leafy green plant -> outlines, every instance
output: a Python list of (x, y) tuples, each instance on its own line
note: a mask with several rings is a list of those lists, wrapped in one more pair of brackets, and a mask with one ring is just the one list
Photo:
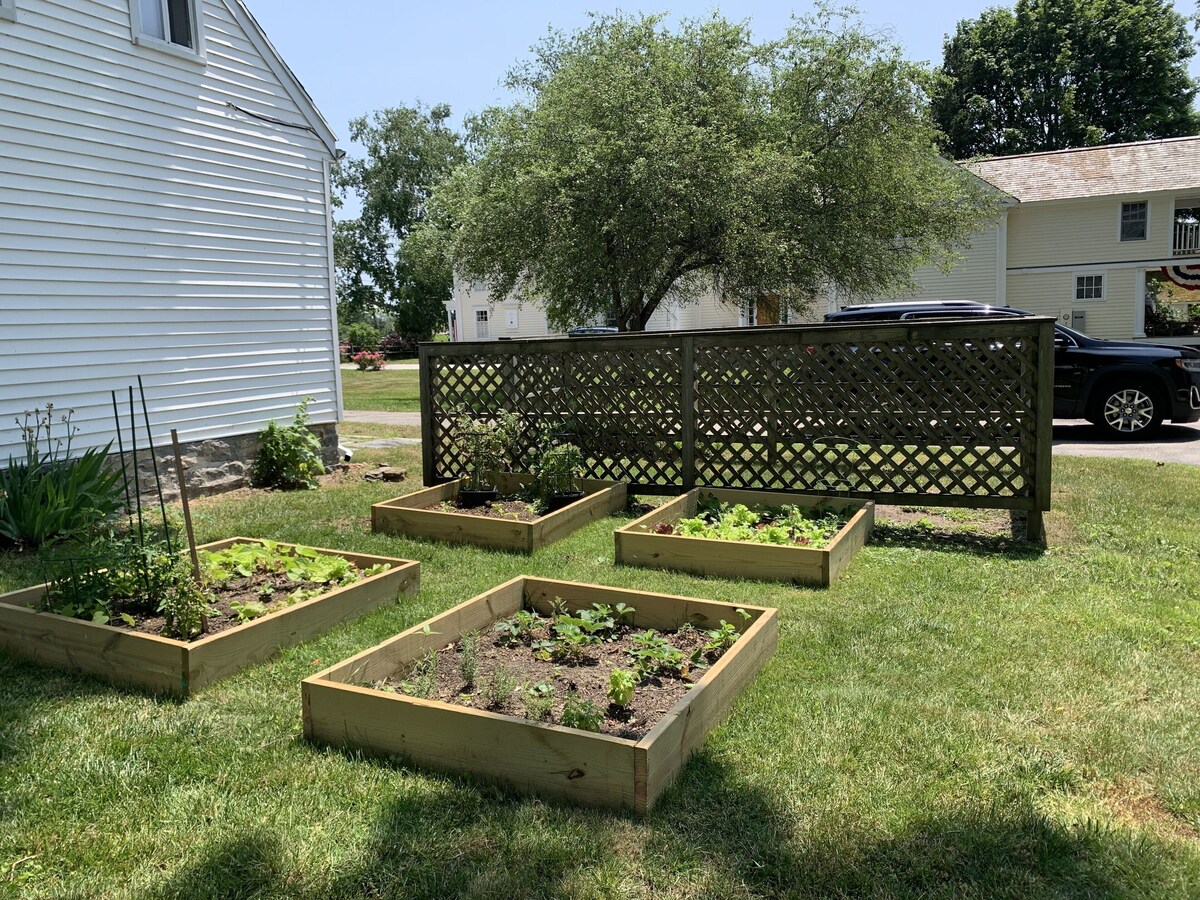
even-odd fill
[(292, 423), (283, 427), (272, 421), (259, 434), (260, 446), (252, 467), (251, 482), (255, 487), (289, 489), (311, 489), (317, 486), (317, 477), (325, 472), (321, 457), (320, 440), (308, 429), (309, 419), (307, 407), (312, 398), (306, 398), (299, 404)]
[(462, 635), (459, 644), (459, 671), (465, 685), (469, 687), (474, 686), (478, 673), (478, 645), (480, 636), (478, 631), (473, 631)]
[[(73, 438), (79, 429), (72, 424), (73, 412), (69, 410), (54, 421), (54, 404), (47, 403), (45, 409), (35, 409), (14, 420), (21, 434), (25, 450), (24, 459), (9, 458), (7, 467), (0, 471), (0, 543), (34, 547), (59, 539), (79, 535), (95, 524), (115, 514), (122, 505), (122, 482), (120, 470), (106, 465), (111, 445), (89, 449), (77, 456), (71, 456)], [(61, 426), (64, 434), (56, 434), (55, 425)]]
[(467, 473), (464, 487), (471, 491), (489, 490), (495, 487), (499, 473), (506, 470), (519, 452), (518, 443), (523, 424), (518, 415), (501, 409), (492, 419), (474, 418), (460, 411), (455, 418), (454, 444), (458, 452), (466, 462)]
[[(741, 634), (737, 628), (722, 618), (717, 629), (705, 630), (707, 640), (702, 649), (705, 655), (712, 659), (718, 657), (728, 649), (740, 638)], [(737, 608), (736, 612), (746, 621), (751, 617), (743, 608)]]
[(582, 475), (584, 462), (582, 452), (577, 445), (570, 443), (556, 443), (543, 448), (539, 454), (534, 467), (538, 492), (541, 497), (546, 498), (560, 494), (568, 494), (578, 490), (578, 478)]
[(639, 680), (643, 679), (651, 675), (664, 674), (679, 676), (686, 674), (689, 666), (689, 658), (652, 628), (633, 635), (631, 648), (627, 651)]
[(511, 617), (499, 620), (495, 623), (494, 628), (499, 643), (506, 646), (518, 643), (530, 644), (536, 631), (549, 621), (533, 611), (521, 609)]
[(556, 693), (554, 687), (550, 682), (542, 681), (527, 686), (522, 696), (526, 718), (537, 721), (551, 718)]
[(778, 509), (750, 508), (743, 504), (730, 505), (718, 502), (713, 494), (702, 494), (698, 501), (696, 516), (679, 520), (674, 526), (663, 522), (654, 528), (655, 533), (780, 545), (798, 545), (819, 548), (828, 544), (848, 521), (847, 517), (824, 504), (814, 507), (785, 505)]
[(239, 622), (246, 622), (267, 614), (268, 610), (267, 605), (260, 601), (249, 601), (241, 602), (235, 601), (230, 604), (231, 609), (236, 615)]
[(612, 670), (609, 681), (609, 687), (607, 693), (608, 699), (615, 705), (623, 708), (628, 707), (632, 701), (637, 683), (637, 679), (634, 673), (623, 669), (617, 668)]
[(344, 327), (339, 336), (340, 341), (349, 345), (352, 351), (374, 351), (378, 349), (381, 341), (381, 334), (379, 330), (370, 324), (362, 322), (355, 322)]
[(499, 709), (507, 706), (519, 685), (519, 681), (510, 669), (505, 666), (498, 666), (493, 672), (485, 685), (484, 693), (487, 706), (492, 709)]
[(602, 710), (589, 700), (579, 697), (576, 693), (572, 693), (567, 696), (559, 722), (564, 726), (592, 732), (599, 732), (605, 715)]

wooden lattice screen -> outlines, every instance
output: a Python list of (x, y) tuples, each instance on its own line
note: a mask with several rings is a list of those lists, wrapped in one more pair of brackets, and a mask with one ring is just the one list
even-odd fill
[(1053, 319), (1030, 317), (858, 326), (832, 325), (422, 345), (420, 351), (422, 429), (425, 481), (431, 485), (463, 474), (464, 461), (454, 448), (453, 420), (456, 410), (486, 417), (507, 409), (524, 418), (529, 446), (545, 423), (568, 435), (585, 450), (589, 477), (623, 480), (641, 492), (678, 492), (697, 485), (790, 490), (932, 505), (1025, 509), (1032, 537), (1041, 537), (1041, 512), (1049, 508), (1053, 377)]

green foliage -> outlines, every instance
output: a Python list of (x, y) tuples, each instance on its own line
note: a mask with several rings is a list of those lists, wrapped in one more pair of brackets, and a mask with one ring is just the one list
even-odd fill
[[(727, 650), (740, 638), (741, 634), (737, 627), (721, 618), (719, 627), (705, 632), (707, 640), (701, 651), (711, 660), (715, 660)], [(742, 607), (735, 610), (745, 622), (751, 617)]]
[(503, 645), (511, 645), (517, 643), (531, 644), (534, 634), (549, 622), (534, 611), (521, 609), (511, 617), (499, 620), (494, 625), (494, 630), (497, 636), (497, 640)]
[(933, 113), (944, 135), (943, 150), (958, 159), (981, 155), (999, 155), (1189, 135), (1200, 130), (1200, 115), (1192, 106), (1197, 91), (1186, 64), (1196, 51), (1185, 19), (1168, 0), (1121, 2), (1104, 0), (1019, 0), (1014, 9), (997, 7), (985, 10), (977, 19), (963, 19), (945, 43), (941, 83), (934, 98)]
[(798, 545), (818, 548), (826, 546), (848, 522), (847, 516), (823, 504), (815, 507), (785, 505), (778, 509), (760, 508), (751, 509), (743, 504), (730, 505), (718, 502), (712, 494), (701, 494), (696, 517), (680, 519), (673, 527), (666, 523), (657, 533), (676, 534), (683, 536), (782, 545)]
[(349, 344), (352, 350), (377, 350), (382, 336), (379, 330), (372, 325), (362, 322), (355, 322), (340, 329), (339, 337), (342, 342)]
[(400, 683), (399, 687), (402, 692), (409, 695), (422, 698), (429, 698), (434, 692), (436, 686), (437, 654), (433, 649), (429, 650), (411, 666), (407, 678)]
[(687, 673), (691, 662), (683, 652), (674, 646), (663, 636), (651, 628), (632, 636), (633, 647), (627, 652), (639, 681), (652, 675), (669, 675), (679, 677)]
[(506, 470), (519, 452), (518, 444), (523, 425), (521, 418), (513, 413), (501, 409), (492, 419), (474, 418), (462, 411), (455, 417), (454, 440), (456, 448), (467, 465), (467, 490), (486, 490), (494, 487), (499, 473)]
[(567, 696), (561, 716), (560, 723), (564, 726), (592, 732), (599, 732), (604, 719), (604, 713), (600, 708), (590, 701), (572, 693)]
[(506, 708), (519, 685), (518, 677), (507, 667), (502, 665), (494, 669), (484, 686), (484, 695), (487, 706), (491, 709), (501, 709)]
[(569, 493), (578, 489), (578, 479), (583, 474), (584, 460), (581, 449), (574, 443), (560, 442), (550, 429), (546, 429), (543, 433), (535, 461), (530, 468), (536, 479), (536, 490), (539, 496), (544, 499), (556, 494)]
[(279, 426), (274, 420), (259, 434), (260, 446), (253, 464), (251, 480), (255, 488), (310, 489), (317, 487), (317, 477), (325, 472), (321, 457), (321, 443), (308, 427), (307, 405), (312, 398), (305, 398), (299, 405), (291, 426)]
[[(38, 408), (15, 420), (25, 447), (24, 459), (9, 458), (7, 467), (0, 471), (0, 547), (10, 544), (32, 547), (81, 533), (97, 522), (114, 514), (121, 506), (123, 485), (119, 471), (105, 465), (111, 445), (87, 450), (79, 456), (71, 457), (71, 441), (78, 430), (72, 423), (73, 412), (69, 410), (54, 422), (54, 405), (48, 402), (44, 410)], [(55, 424), (62, 426), (64, 434), (55, 434)]]
[(472, 157), (439, 187), (416, 237), (465, 279), (487, 282), (494, 296), (512, 296), (544, 305), (552, 324), (562, 327), (611, 317), (622, 331), (641, 331), (668, 294), (681, 303), (693, 302), (717, 286), (731, 304), (776, 295), (784, 308), (804, 312), (834, 284), (860, 295), (894, 295), (912, 287), (911, 270), (929, 261), (949, 265), (954, 250), (992, 214), (995, 200), (965, 172), (945, 164), (931, 151), (937, 134), (928, 114), (929, 72), (905, 60), (901, 49), (835, 12), (823, 10), (813, 18), (797, 19), (782, 40), (753, 44), (748, 26), (713, 16), (668, 30), (661, 16), (595, 15), (590, 25), (572, 34), (553, 33), (534, 48), (533, 59), (511, 71), (506, 85), (522, 99), (509, 107), (489, 109), (469, 122)]
[(623, 708), (628, 707), (632, 701), (637, 683), (637, 679), (634, 673), (623, 669), (618, 668), (611, 671), (607, 695), (609, 700), (615, 705)]
[(552, 713), (556, 695), (555, 688), (550, 682), (542, 681), (527, 686), (523, 694), (523, 700), (525, 716), (534, 721), (549, 719)]
[(350, 121), (350, 139), (366, 149), (364, 158), (342, 160), (334, 174), (337, 206), (349, 195), (356, 196), (360, 209), (358, 217), (336, 222), (334, 239), (339, 315), (354, 318), (385, 310), (394, 317), (396, 329), (406, 337), (424, 341), (445, 328), (446, 316), (442, 303), (451, 297), (452, 275), (446, 266), (423, 264), (419, 249), (410, 243), (411, 229), (424, 218), (430, 192), (464, 156), (459, 138), (447, 125), (450, 108), (441, 104), (427, 110), (418, 106), (385, 109)]
[(478, 631), (473, 631), (462, 635), (459, 644), (459, 672), (466, 687), (474, 687), (478, 672), (478, 644), (480, 635)]
[(230, 608), (234, 611), (240, 623), (243, 623), (267, 614), (268, 610), (267, 605), (260, 601), (251, 601), (241, 602), (235, 601), (230, 604)]

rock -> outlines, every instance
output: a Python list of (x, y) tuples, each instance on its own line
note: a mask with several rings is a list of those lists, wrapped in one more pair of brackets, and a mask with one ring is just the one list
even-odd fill
[(405, 480), (407, 476), (407, 469), (399, 468), (388, 466), (382, 466), (374, 470), (364, 473), (364, 480), (381, 480), (387, 482), (397, 482)]

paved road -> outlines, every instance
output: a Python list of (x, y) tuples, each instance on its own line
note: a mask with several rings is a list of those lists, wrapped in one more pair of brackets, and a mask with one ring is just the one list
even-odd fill
[(1165, 424), (1155, 439), (1148, 441), (1114, 441), (1098, 435), (1091, 424), (1082, 420), (1054, 420), (1054, 454), (1118, 458), (1132, 458), (1200, 465), (1200, 424), (1185, 425)]

